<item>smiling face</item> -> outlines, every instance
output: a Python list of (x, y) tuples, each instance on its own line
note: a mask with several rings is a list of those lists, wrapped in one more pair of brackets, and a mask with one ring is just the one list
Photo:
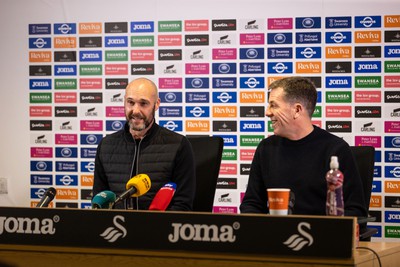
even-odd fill
[(265, 115), (271, 119), (274, 134), (291, 140), (298, 140), (306, 136), (314, 130), (311, 119), (314, 111), (317, 99), (317, 91), (315, 86), (308, 78), (296, 77), (289, 77), (274, 81), (270, 84), (269, 89), (268, 105)]
[(268, 106), (266, 112), (266, 116), (270, 118), (274, 130), (274, 134), (284, 137), (289, 137), (291, 132), (296, 131), (295, 127), (294, 122), (296, 115), (296, 104), (292, 104), (288, 102), (285, 98), (284, 91), (282, 87), (278, 87), (270, 91), (269, 95)]
[(158, 98), (157, 89), (154, 83), (146, 79), (140, 78), (133, 81), (127, 86), (124, 99), (124, 104), (126, 120), (128, 121), (131, 133), (138, 136), (143, 137), (154, 121), (155, 115), (155, 111), (158, 110), (160, 103), (160, 99)]

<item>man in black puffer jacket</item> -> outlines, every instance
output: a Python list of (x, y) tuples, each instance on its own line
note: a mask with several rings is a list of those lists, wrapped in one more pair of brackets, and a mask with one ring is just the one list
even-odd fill
[(147, 174), (151, 181), (151, 188), (147, 193), (139, 197), (130, 199), (126, 202), (119, 202), (114, 208), (144, 210), (148, 209), (155, 195), (162, 186), (169, 182), (174, 182), (177, 186), (174, 196), (167, 210), (186, 211), (192, 210), (193, 201), (195, 193), (195, 166), (193, 153), (191, 145), (186, 137), (158, 125), (155, 121), (155, 111), (160, 107), (160, 100), (157, 87), (153, 82), (145, 78), (138, 78), (129, 83), (126, 89), (124, 101), (125, 113), (127, 121), (124, 128), (103, 138), (98, 146), (95, 161), (93, 195), (105, 190), (110, 190), (118, 196), (126, 190), (126, 183), (134, 176), (138, 174)]

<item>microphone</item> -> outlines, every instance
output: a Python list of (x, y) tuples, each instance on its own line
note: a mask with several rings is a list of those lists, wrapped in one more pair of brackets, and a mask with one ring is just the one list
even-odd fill
[(114, 205), (119, 202), (125, 199), (132, 197), (137, 197), (143, 195), (148, 192), (151, 186), (151, 182), (149, 176), (145, 174), (138, 174), (132, 178), (127, 182), (126, 187), (127, 190), (124, 192), (119, 196), (117, 198), (114, 203)]
[(110, 209), (115, 201), (116, 199), (116, 194), (111, 191), (105, 190), (107, 191), (104, 191), (100, 192), (93, 197), (92, 202), (92, 209)]
[(35, 206), (40, 208), (44, 207), (48, 207), (49, 203), (53, 200), (56, 195), (56, 189), (52, 187), (51, 187), (47, 189), (43, 195), (40, 201), (40, 202)]
[(294, 204), (295, 206), (295, 196), (294, 192), (290, 191), (289, 200), (289, 205), (288, 214), (293, 214)]
[(158, 191), (150, 205), (149, 210), (154, 210), (165, 211), (170, 203), (173, 197), (176, 190), (176, 184), (171, 182), (166, 184)]

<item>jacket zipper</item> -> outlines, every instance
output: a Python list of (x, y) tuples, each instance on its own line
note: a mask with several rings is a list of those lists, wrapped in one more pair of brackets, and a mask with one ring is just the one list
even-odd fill
[[(138, 146), (135, 141), (135, 145), (134, 158), (133, 160), (130, 174), (132, 175), (133, 169), (135, 165), (135, 161), (136, 163), (136, 170), (133, 176), (132, 177), (138, 174), (139, 160), (140, 147), (142, 140), (146, 137), (143, 137), (139, 142)], [(136, 210), (139, 210), (139, 206), (138, 199), (140, 197), (136, 197)], [(136, 151), (137, 148), (137, 153)], [(136, 157), (137, 154), (137, 159)], [(127, 208), (126, 206), (125, 208)]]

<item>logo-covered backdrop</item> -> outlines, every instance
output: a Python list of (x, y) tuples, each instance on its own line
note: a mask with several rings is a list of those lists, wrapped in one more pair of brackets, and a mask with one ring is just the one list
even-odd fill
[[(318, 104), (313, 116), (315, 124), (343, 138), (351, 145), (373, 145), (376, 150), (375, 176), (371, 201), (371, 214), (379, 219), (370, 225), (379, 229), (377, 238), (392, 240), (400, 238), (400, 212), (399, 208), (400, 176), (400, 11), (392, 8), (355, 8), (353, 13), (340, 9), (327, 11), (317, 6), (309, 10), (303, 5), (277, 12), (267, 3), (234, 1), (229, 8), (218, 1), (207, 1), (211, 13), (204, 12), (198, 5), (198, 13), (183, 5), (183, 13), (169, 5), (162, 11), (151, 12), (151, 8), (161, 4), (154, 1), (144, 6), (144, 13), (135, 15), (138, 9), (133, 3), (121, 0), (121, 4), (132, 5), (136, 12), (110, 15), (114, 8), (106, 5), (99, 9), (98, 19), (78, 13), (62, 18), (57, 14), (34, 14), (25, 24), (26, 59), (24, 67), (29, 81), (20, 91), (28, 91), (29, 105), (25, 108), (29, 111), (30, 162), (26, 166), (26, 182), (30, 189), (30, 205), (34, 207), (47, 187), (52, 186), (58, 190), (53, 206), (87, 208), (90, 204), (95, 152), (97, 145), (103, 136), (121, 129), (125, 120), (123, 105), (124, 88), (130, 80), (142, 76), (148, 77), (158, 85), (162, 104), (157, 116), (158, 123), (164, 127), (188, 135), (218, 135), (224, 138), (224, 151), (213, 212), (236, 213), (247, 184), (250, 165), (257, 143), (273, 132), (269, 122), (265, 117), (267, 98), (266, 89), (271, 82), (282, 77), (297, 75), (310, 77), (318, 87)], [(85, 9), (89, 4), (82, 3), (80, 8)], [(41, 5), (36, 0), (34, 10)]]

